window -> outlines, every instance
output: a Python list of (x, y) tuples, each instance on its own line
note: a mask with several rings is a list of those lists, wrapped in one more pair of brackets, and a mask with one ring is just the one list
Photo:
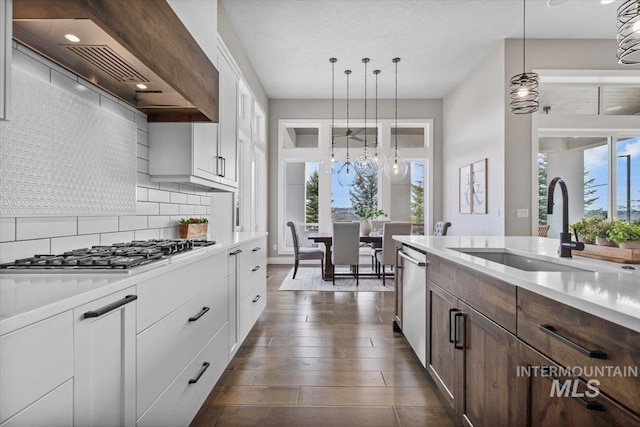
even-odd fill
[[(378, 196), (378, 173), (367, 175), (359, 175), (351, 166), (348, 175), (346, 172), (347, 167), (345, 166), (340, 174), (331, 176), (331, 216), (332, 222), (343, 221), (359, 221), (361, 212), (366, 211), (373, 211), (379, 209)], [(342, 168), (345, 164), (342, 162), (337, 162), (337, 168)]]
[(640, 220), (640, 137), (635, 137), (618, 140), (617, 147), (617, 175), (616, 173), (617, 190), (616, 194), (617, 218), (629, 222)]
[(319, 162), (291, 161), (285, 163), (285, 216), (286, 220), (282, 222), (283, 229), (285, 233), (285, 248), (293, 249), (293, 241), (289, 228), (285, 225), (289, 221), (293, 222), (296, 226), (300, 240), (300, 247), (311, 246), (313, 242), (307, 239), (308, 235), (313, 232), (317, 232), (319, 227), (318, 220), (319, 214), (318, 195), (319, 187), (318, 183), (319, 173)]

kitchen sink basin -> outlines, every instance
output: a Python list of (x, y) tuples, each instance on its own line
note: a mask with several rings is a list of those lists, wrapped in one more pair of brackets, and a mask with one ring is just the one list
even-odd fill
[(484, 251), (462, 250), (457, 251), (473, 256), (514, 268), (526, 271), (553, 272), (572, 272), (591, 271), (588, 270), (546, 261), (536, 259), (501, 251)]

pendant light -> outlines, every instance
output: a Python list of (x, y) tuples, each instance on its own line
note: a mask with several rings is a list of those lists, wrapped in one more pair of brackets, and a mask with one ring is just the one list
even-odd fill
[(525, 65), (526, 49), (526, 39), (525, 35), (526, 23), (526, 0), (523, 0), (523, 36), (522, 40), (523, 46), (523, 73), (512, 77), (510, 81), (510, 105), (512, 114), (529, 114), (538, 111), (539, 107), (538, 96), (538, 85), (539, 77), (537, 73), (527, 73)]
[(370, 60), (369, 58), (363, 58), (362, 61), (364, 64), (364, 135), (363, 148), (360, 155), (356, 161), (355, 165), (359, 174), (362, 176), (371, 176), (377, 174), (377, 165), (374, 161), (373, 156), (373, 152), (369, 149), (367, 135), (368, 132), (367, 123), (367, 66)]
[(334, 134), (335, 122), (334, 124), (335, 116), (335, 64), (338, 60), (335, 58), (330, 58), (329, 60), (332, 65), (332, 74), (331, 89), (332, 93), (331, 108), (331, 128), (330, 132), (331, 140), (331, 146), (327, 153), (321, 157), (320, 168), (323, 173), (328, 174), (337, 174), (338, 170), (336, 168), (335, 145)]
[(617, 37), (618, 45), (617, 56), (619, 64), (630, 65), (635, 65), (640, 64), (640, 0), (627, 0), (617, 9), (617, 20), (618, 30)]
[(350, 155), (349, 143), (352, 133), (349, 123), (350, 116), (349, 115), (349, 78), (352, 71), (350, 70), (345, 70), (345, 74), (347, 79), (347, 93), (346, 104), (347, 120), (346, 143), (346, 156), (344, 162), (337, 171), (337, 178), (339, 185), (344, 187), (353, 185), (354, 176), (358, 173), (353, 162), (351, 162)]
[(398, 114), (397, 110), (398, 100), (398, 63), (400, 62), (400, 58), (394, 58), (393, 61), (395, 64), (395, 136), (394, 151), (392, 157), (387, 162), (384, 168), (385, 175), (389, 178), (392, 183), (396, 183), (402, 181), (407, 175), (409, 167), (408, 163), (404, 162), (399, 153), (398, 148), (398, 127), (397, 120)]
[(376, 164), (376, 170), (382, 170), (386, 164), (387, 159), (384, 153), (379, 146), (379, 135), (378, 112), (378, 77), (381, 72), (378, 68), (372, 72), (375, 76), (375, 137), (375, 141), (373, 149), (373, 159)]

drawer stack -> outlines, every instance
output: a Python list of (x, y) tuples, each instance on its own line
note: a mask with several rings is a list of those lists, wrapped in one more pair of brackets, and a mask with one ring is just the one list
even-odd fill
[(266, 306), (266, 243), (264, 238), (241, 247), (242, 255), (240, 259), (240, 268), (238, 282), (238, 301), (239, 305), (238, 314), (240, 338), (240, 342), (242, 342), (253, 326)]

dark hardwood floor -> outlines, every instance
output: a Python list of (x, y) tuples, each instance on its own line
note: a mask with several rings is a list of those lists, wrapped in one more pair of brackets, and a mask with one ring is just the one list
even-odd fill
[(277, 291), (291, 266), (268, 266), (267, 307), (193, 421), (191, 427), (219, 426), (444, 426), (458, 425), (455, 415), (420, 364), (402, 335), (392, 332), (394, 293), (315, 292)]

